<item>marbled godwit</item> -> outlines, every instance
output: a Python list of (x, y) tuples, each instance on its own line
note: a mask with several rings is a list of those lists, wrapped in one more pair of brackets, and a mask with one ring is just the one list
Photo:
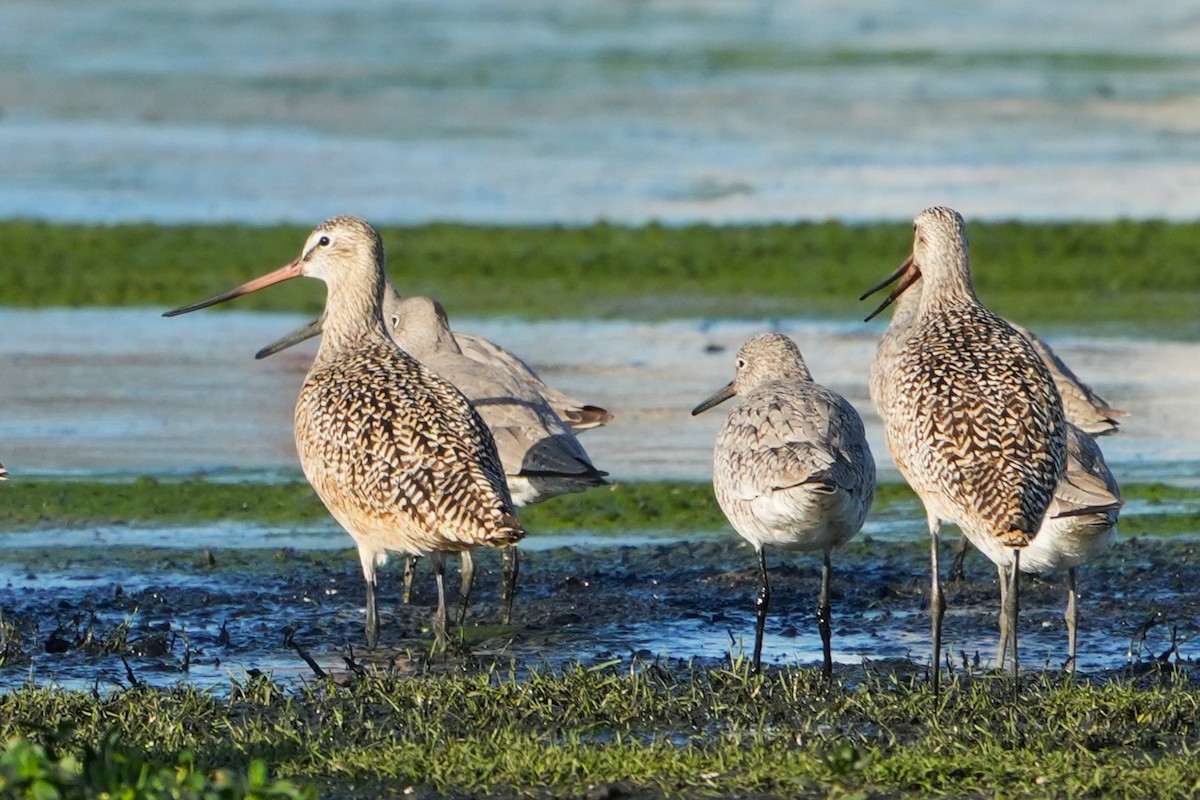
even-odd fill
[(822, 550), (824, 558), (817, 616), (823, 645), (823, 672), (828, 678), (832, 673), (829, 589), (832, 550), (852, 538), (862, 525), (874, 497), (875, 467), (859, 414), (848, 401), (814, 381), (794, 341), (780, 334), (762, 334), (749, 339), (737, 355), (735, 380), (691, 411), (696, 415), (735, 395), (742, 396), (742, 405), (730, 412), (719, 434), (714, 453), (714, 488), (719, 504), (737, 532), (754, 546), (760, 567), (753, 669), (760, 668), (763, 635), (770, 594), (764, 546), (769, 544), (797, 550)]
[(321, 224), (310, 235), (299, 258), (279, 269), (212, 298), (168, 312), (168, 316), (201, 309), (297, 276), (317, 277), (327, 284), (325, 335), (300, 392), (295, 411), (295, 442), (306, 477), (329, 510), (356, 542), (367, 588), (366, 631), (369, 646), (377, 644), (379, 625), (376, 598), (376, 566), (384, 563), (389, 551), (417, 554), (433, 552), (438, 584), (438, 606), (433, 626), (439, 644), (445, 640), (446, 614), (441, 553), (463, 552), (479, 545), (509, 546), (525, 535), (515, 515), (492, 435), (464, 395), (397, 347), (386, 332), (383, 321), (384, 253), (378, 233), (367, 223), (354, 217), (336, 217)]
[(9, 476), (9, 471), (0, 463), (0, 481), (8, 480)]
[[(390, 286), (384, 294), (384, 318), (395, 344), (464, 393), (492, 431), (514, 503), (518, 508), (553, 497), (605, 484), (605, 473), (597, 470), (559, 411), (575, 419), (581, 430), (609, 422), (613, 416), (600, 407), (582, 404), (545, 384), (523, 361), (504, 349), (481, 338), (452, 332), (444, 310), (436, 301), (425, 297), (402, 298)], [(503, 549), (502, 622), (509, 623), (519, 565), (516, 549)], [(257, 357), (269, 356), (320, 331), (320, 319), (259, 351)], [(463, 623), (474, 572), (470, 551), (464, 551), (458, 622)], [(404, 595), (406, 603), (411, 585), (413, 560), (406, 562)], [(464, 341), (473, 355), (461, 348)]]
[[(1069, 526), (1074, 532), (1067, 537), (1071, 540), (1097, 531), (1095, 527), (1107, 515), (1109, 506), (1120, 497), (1106, 492), (1102, 487), (1092, 487), (1093, 495), (1089, 500), (1082, 499), (1068, 477), (1075, 476), (1078, 481), (1088, 482), (1083, 474), (1098, 466), (1094, 476), (1116, 485), (1096, 445), (1086, 434), (1104, 435), (1116, 432), (1119, 424), (1116, 418), (1128, 416), (1128, 412), (1115, 409), (1078, 378), (1049, 345), (1021, 326), (1009, 321), (1010, 325), (1029, 340), (1049, 371), (1064, 401), (1064, 415), (1073, 428), (1069, 439), (1067, 472), (1055, 493), (1057, 506), (1074, 509), (1077, 518), (1070, 522), (1051, 522), (1051, 514), (1043, 523), (1043, 527)], [(869, 374), (869, 393), (881, 420), (892, 406), (885, 394), (891, 385), (888, 377), (894, 369), (898, 355), (911, 332), (922, 293), (922, 281), (918, 279), (894, 301), (891, 320), (880, 341)], [(950, 580), (962, 579), (968, 541), (964, 535), (950, 570)], [(1039, 540), (1038, 550), (1042, 552), (1060, 537), (1055, 534)], [(1044, 571), (1032, 569), (1028, 563), (1022, 563), (1022, 571), (1027, 573)], [(1046, 562), (1042, 556), (1036, 556), (1039, 562)], [(1117, 522), (1115, 516), (1108, 529)], [(1081, 507), (1080, 502), (1091, 503)]]
[(1003, 319), (984, 308), (973, 293), (965, 223), (957, 211), (931, 207), (915, 218), (913, 254), (890, 279), (900, 281), (876, 314), (919, 279), (925, 283), (911, 331), (898, 350), (892, 370), (875, 391), (888, 404), (884, 417), (886, 439), (894, 461), (924, 503), (931, 540), (932, 683), (936, 694), (940, 686), (941, 625), (945, 606), (938, 570), (938, 531), (942, 520), (954, 521), (976, 547), (998, 564), (1010, 555), (1014, 566), (1003, 609), (1013, 649), (1014, 691), (1019, 679), (1016, 627), (1019, 604), (1017, 575), (1021, 551), (1035, 537), (1066, 465), (1067, 434), (1061, 398), (1049, 373), (1030, 342)]

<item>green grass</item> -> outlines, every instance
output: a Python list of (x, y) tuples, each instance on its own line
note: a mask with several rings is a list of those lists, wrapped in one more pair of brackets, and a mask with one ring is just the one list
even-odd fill
[[(740, 226), (622, 227), (603, 223), (581, 227), (498, 227), (439, 224), (383, 229), (392, 278), (404, 292), (436, 295), (454, 315), (504, 314), (525, 317), (637, 317), (807, 315), (860, 319), (874, 306), (856, 299), (862, 291), (890, 272), (909, 252), (912, 237), (907, 223), (848, 224), (816, 223)], [(1200, 223), (1120, 222), (1105, 223), (972, 223), (971, 238), (978, 292), (987, 304), (1021, 322), (1167, 332), (1175, 336), (1200, 337), (1200, 270), (1196, 270)], [(24, 306), (145, 305), (167, 308), (214, 294), (288, 261), (298, 253), (308, 230), (301, 227), (119, 225), (110, 227), (0, 221), (6, 256), (0, 264), (0, 304)], [(238, 308), (318, 312), (324, 300), (321, 288), (310, 281), (297, 281), (234, 302)]]
[(28, 687), (0, 697), (0, 736), (41, 737), (65, 718), (75, 725), (57, 746), (81, 751), (114, 734), (154, 759), (173, 761), (182, 750), (196, 754), (196, 768), (214, 770), (260, 758), (282, 779), (318, 785), (330, 797), (400, 797), (407, 789), (456, 796), (481, 793), (531, 797), (574, 796), (613, 784), (654, 796), (825, 796), (1191, 797), (1200, 789), (1200, 688), (1168, 677), (1142, 686), (1120, 679), (1101, 684), (1070, 685), (1052, 676), (1026, 682), (1020, 705), (1012, 705), (1007, 681), (995, 676), (953, 680), (941, 701), (935, 701), (922, 681), (872, 667), (855, 686), (825, 688), (815, 670), (785, 669), (754, 677), (740, 660), (718, 670), (657, 663), (638, 667), (550, 670), (519, 678), (508, 674), (369, 675), (342, 687), (321, 681), (292, 694), (262, 678), (236, 685), (227, 700), (184, 686), (166, 690), (133, 689), (108, 695)]
[[(136, 800), (316, 800), (315, 791), (298, 787), (288, 782), (270, 780), (266, 766), (261, 760), (252, 761), (246, 770), (220, 769), (210, 776), (196, 770), (194, 755), (187, 751), (180, 752), (170, 763), (149, 761), (139, 750), (124, 745), (118, 734), (110, 733), (96, 745), (85, 744), (79, 757), (72, 753), (58, 757), (53, 749), (17, 736), (0, 753), (0, 797), (35, 800), (104, 800), (115, 797)], [(72, 726), (63, 723), (51, 738), (58, 745), (71, 734)]]

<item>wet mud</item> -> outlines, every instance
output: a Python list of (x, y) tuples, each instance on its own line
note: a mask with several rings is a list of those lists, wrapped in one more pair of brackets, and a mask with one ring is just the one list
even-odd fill
[[(499, 625), (499, 554), (478, 553), (476, 583), (466, 627), (454, 630), (448, 653), (431, 655), (434, 581), (427, 561), (419, 565), (412, 604), (400, 603), (401, 565), (395, 560), (381, 572), (382, 633), (379, 649), (367, 652), (362, 629), (364, 588), (352, 550), (220, 549), (32, 546), (0, 551), (0, 687), (32, 682), (101, 690), (138, 683), (167, 686), (184, 680), (222, 692), (234, 681), (265, 672), (286, 683), (380, 667), (404, 670), (555, 669), (574, 662), (592, 665), (667, 658), (717, 663), (749, 656), (753, 646), (753, 599), (759, 582), (752, 551), (732, 535), (717, 532), (684, 539), (665, 535), (635, 544), (554, 546), (524, 553), (513, 626)], [(1080, 673), (1101, 678), (1178, 668), (1200, 678), (1200, 556), (1200, 540), (1179, 538), (1125, 539), (1080, 573)], [(851, 681), (866, 668), (908, 675), (922, 673), (929, 657), (927, 544), (863, 536), (834, 555), (833, 644), (837, 672)], [(770, 553), (772, 599), (763, 660), (772, 665), (818, 666), (821, 652), (815, 617), (819, 557)], [(944, 657), (954, 670), (983, 671), (994, 668), (998, 587), (994, 569), (977, 554), (967, 560), (967, 579), (949, 584)], [(1022, 579), (1020, 632), (1022, 665), (1027, 671), (1058, 671), (1066, 662), (1065, 575)], [(450, 602), (456, 600), (457, 570), (447, 572)], [(947, 536), (942, 557), (948, 565), (956, 543)]]

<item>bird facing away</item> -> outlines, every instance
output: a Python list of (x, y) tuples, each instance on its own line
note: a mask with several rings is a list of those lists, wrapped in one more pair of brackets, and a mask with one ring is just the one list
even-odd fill
[(921, 279), (924, 285), (910, 331), (897, 349), (891, 369), (877, 379), (872, 393), (883, 401), (886, 440), (894, 461), (925, 507), (931, 542), (932, 683), (936, 694), (940, 685), (941, 628), (945, 605), (937, 562), (938, 532), (942, 519), (956, 523), (971, 542), (996, 564), (1011, 555), (1015, 567), (1002, 611), (1012, 635), (1014, 692), (1019, 674), (1016, 628), (1019, 603), (1016, 577), (1021, 552), (1036, 535), (1066, 465), (1067, 433), (1061, 398), (1050, 374), (1030, 342), (1003, 319), (986, 309), (976, 298), (971, 280), (966, 225), (959, 213), (947, 208), (930, 208), (915, 217), (913, 255), (882, 285), (899, 281), (876, 314)]
[[(1111, 546), (1121, 503), (1118, 485), (1102, 456), (1099, 446), (1083, 428), (1103, 413), (1127, 414), (1113, 411), (1086, 386), (1080, 382), (1051, 349), (1018, 324), (1012, 327), (1031, 341), (1064, 397), (1095, 397), (1098, 405), (1064, 404), (1068, 436), (1067, 465), (1039, 531), (1021, 557), (1021, 572), (1038, 574), (1066, 567), (1068, 571), (1068, 601), (1065, 616), (1068, 632), (1068, 667), (1075, 669), (1077, 633), (1077, 566)], [(891, 321), (879, 343), (869, 376), (869, 392), (881, 419), (890, 411), (888, 379), (898, 354), (910, 334), (922, 293), (922, 281), (918, 279), (894, 302)], [(1003, 560), (997, 564), (1003, 598), (1012, 560), (1009, 552), (1002, 552)], [(960, 573), (968, 541), (965, 536), (951, 570), (951, 576)], [(1005, 658), (1005, 616), (1000, 614), (1001, 632), (998, 662), (1003, 665)]]
[[(434, 300), (424, 297), (403, 298), (389, 284), (385, 289), (382, 314), (394, 343), (436, 374), (451, 383), (469, 399), (493, 434), (514, 504), (518, 508), (554, 497), (606, 484), (604, 472), (597, 470), (561, 413), (574, 418), (581, 429), (599, 426), (613, 417), (605, 409), (581, 403), (546, 385), (524, 362), (506, 350), (478, 337), (452, 332), (444, 308)], [(510, 622), (519, 562), (516, 548), (503, 549), (502, 622)], [(321, 319), (260, 350), (256, 357), (266, 357), (321, 331)], [(473, 580), (474, 565), (469, 551), (462, 551), (463, 569), (458, 621), (462, 625)], [(411, 557), (405, 569), (405, 601), (411, 589), (413, 563)]]
[(875, 494), (875, 465), (858, 412), (842, 396), (814, 382), (795, 342), (780, 334), (762, 334), (749, 339), (737, 354), (735, 380), (693, 409), (694, 416), (736, 395), (743, 400), (728, 416), (719, 433), (714, 452), (713, 480), (716, 499), (735, 530), (755, 548), (760, 572), (753, 668), (760, 669), (763, 634), (770, 596), (764, 546), (769, 545), (798, 550), (822, 550), (824, 559), (817, 615), (823, 648), (823, 673), (832, 676), (829, 588), (831, 572), (831, 550), (850, 540), (862, 526)]
[(491, 432), (462, 393), (395, 345), (383, 324), (384, 254), (379, 234), (365, 220), (338, 216), (321, 224), (309, 236), (299, 258), (274, 271), (214, 297), (167, 313), (169, 317), (206, 307), (299, 276), (316, 277), (327, 284), (324, 337), (299, 394), (295, 410), (295, 436), (298, 453), (307, 479), (334, 517), (356, 541), (367, 589), (366, 631), (369, 647), (377, 644), (379, 627), (376, 599), (376, 567), (385, 563), (389, 550), (412, 554), (434, 553), (438, 587), (438, 608), (433, 621), (438, 645), (444, 644), (446, 627), (442, 553), (463, 552), (480, 545), (510, 546), (525, 536), (515, 513)]

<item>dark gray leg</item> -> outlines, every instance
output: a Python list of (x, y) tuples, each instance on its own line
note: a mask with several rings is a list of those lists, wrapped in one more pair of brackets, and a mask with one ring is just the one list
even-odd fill
[(519, 573), (520, 563), (519, 550), (514, 546), (502, 547), (502, 624), (507, 625), (511, 624), (513, 602), (515, 598), (517, 580)]
[(770, 599), (770, 589), (764, 549), (760, 546), (757, 551), (759, 571), (759, 589), (755, 604), (756, 620), (756, 630), (753, 657), (753, 672), (758, 673), (761, 668), (761, 656), (765, 625)]
[(380, 628), (377, 603), (376, 565), (374, 553), (359, 550), (360, 562), (366, 585), (366, 608), (365, 631), (368, 648), (373, 649), (377, 646)]
[(1068, 569), (1068, 600), (1065, 615), (1068, 634), (1068, 670), (1073, 676), (1076, 668), (1077, 646), (1077, 630), (1078, 614), (1077, 607), (1076, 568), (1072, 567)]
[(376, 583), (372, 580), (366, 583), (366, 613), (365, 630), (368, 648), (372, 649), (376, 648), (378, 641), (380, 626), (377, 609), (377, 592)]
[(1011, 642), (1012, 670), (1014, 702), (1019, 698), (1019, 679), (1018, 632), (1019, 600), (1019, 580), (1020, 570), (1019, 565), (1020, 549), (1014, 548), (1013, 553), (1013, 562), (1010, 570), (1008, 590), (1004, 600), (1004, 613), (1007, 617), (1008, 635)]
[(473, 584), (474, 572), (473, 558), (470, 551), (465, 550), (460, 554), (461, 574), (460, 596), (457, 614), (457, 624), (461, 629), (464, 624)]
[(1007, 660), (1009, 641), (1008, 637), (1009, 633), (1007, 611), (1007, 605), (1009, 574), (1006, 567), (997, 564), (1000, 591), (999, 637), (997, 660), (999, 669), (1003, 670)]
[(942, 632), (942, 626), (946, 605), (940, 582), (938, 553), (940, 520), (930, 517), (928, 521), (931, 547), (931, 590), (930, 603), (932, 650), (932, 665), (931, 682), (935, 698), (940, 697), (940, 667)]
[(817, 612), (819, 628), (823, 647), (823, 675), (826, 680), (832, 679), (831, 634), (831, 610), (829, 594), (832, 567), (830, 553), (827, 548), (824, 552), (824, 559), (822, 571), (822, 578)]

